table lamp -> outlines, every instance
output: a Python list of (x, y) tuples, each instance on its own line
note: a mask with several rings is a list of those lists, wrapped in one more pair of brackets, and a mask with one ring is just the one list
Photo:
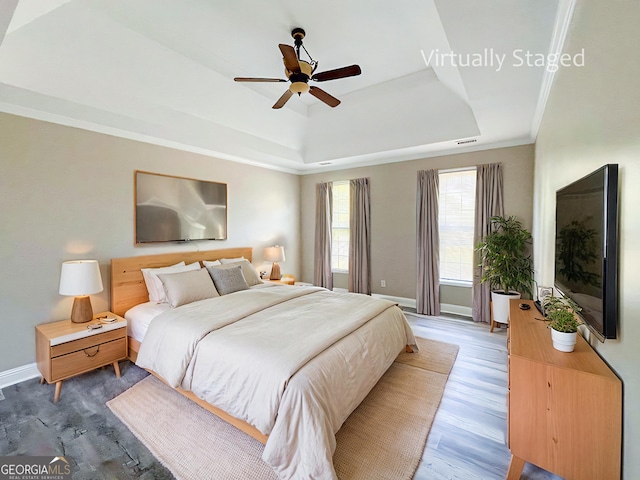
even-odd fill
[(274, 246), (265, 248), (264, 253), (264, 260), (268, 262), (273, 262), (270, 276), (270, 280), (280, 280), (281, 276), (280, 265), (277, 263), (285, 260), (284, 247), (276, 245)]
[(98, 262), (95, 260), (76, 260), (62, 263), (59, 292), (62, 295), (75, 296), (71, 314), (71, 321), (75, 323), (83, 323), (93, 320), (93, 313), (89, 295), (101, 292), (103, 288)]

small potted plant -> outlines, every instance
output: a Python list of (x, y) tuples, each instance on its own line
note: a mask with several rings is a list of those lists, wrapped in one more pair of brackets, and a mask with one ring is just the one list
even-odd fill
[(493, 290), (491, 294), (493, 305), (493, 317), (496, 322), (506, 324), (509, 318), (509, 300), (521, 298), (521, 294), (531, 295), (533, 279), (533, 270), (530, 252), (531, 235), (513, 215), (507, 218), (495, 216), (491, 218), (492, 231), (481, 240), (476, 249), (481, 258), (482, 275), (481, 282), (489, 282)]
[(581, 310), (576, 304), (569, 299), (562, 299), (558, 297), (546, 297), (543, 302), (543, 308), (550, 327), (553, 345), (558, 350), (564, 352), (571, 352), (574, 350), (577, 337), (577, 331), (579, 323), (575, 314)]

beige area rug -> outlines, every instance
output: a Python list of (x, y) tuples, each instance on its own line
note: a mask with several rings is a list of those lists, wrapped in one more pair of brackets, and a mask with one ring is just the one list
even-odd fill
[[(343, 480), (408, 479), (413, 477), (425, 447), (427, 436), (442, 396), (446, 382), (458, 352), (458, 346), (418, 338), (419, 354), (401, 354), (361, 404), (350, 416), (337, 434), (337, 447), (334, 457), (334, 464), (338, 477)], [(261, 460), (263, 444), (238, 430), (179, 394), (154, 377), (149, 376), (106, 404), (166, 467), (179, 479), (198, 479), (202, 478), (276, 480), (276, 476), (272, 469)]]

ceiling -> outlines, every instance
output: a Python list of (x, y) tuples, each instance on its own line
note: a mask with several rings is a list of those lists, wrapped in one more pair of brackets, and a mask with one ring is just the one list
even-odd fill
[[(0, 18), (0, 107), (2, 111), (300, 174), (357, 165), (391, 162), (534, 142), (553, 74), (548, 67), (527, 65), (526, 52), (532, 54), (528, 63), (561, 49), (571, 12), (571, 0), (514, 1), (428, 0), (273, 1), (237, 0), (4, 0)], [(359, 63), (362, 75), (316, 84), (343, 102), (332, 109), (309, 94), (293, 96), (280, 111), (270, 108), (289, 85), (285, 83), (235, 83), (235, 76), (285, 78), (278, 43), (293, 44), (290, 32), (294, 26), (306, 29), (304, 45), (319, 65), (317, 72)]]

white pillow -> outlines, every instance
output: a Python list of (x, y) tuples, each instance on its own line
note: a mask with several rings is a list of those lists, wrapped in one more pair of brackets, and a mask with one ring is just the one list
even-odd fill
[(208, 267), (220, 265), (222, 264), (219, 260), (209, 261), (204, 260), (202, 262), (205, 268)]
[(195, 262), (189, 265), (185, 265), (185, 261), (178, 264), (167, 267), (141, 269), (149, 295), (149, 300), (158, 303), (168, 303), (168, 299), (164, 290), (162, 283), (157, 275), (164, 273), (176, 273), (200, 269), (199, 263)]
[[(159, 296), (157, 289), (156, 283), (157, 277), (156, 278), (157, 273), (168, 273), (173, 269), (177, 267), (181, 267), (185, 266), (185, 262), (183, 261), (173, 265), (165, 267), (155, 268), (145, 268), (141, 269), (145, 283), (149, 296), (149, 301), (158, 303), (157, 299)], [(164, 290), (162, 290), (162, 294), (164, 295)], [(159, 287), (162, 287), (161, 283)]]
[(248, 286), (252, 286), (257, 285), (263, 283), (261, 279), (259, 274), (255, 268), (248, 260), (243, 257), (238, 258), (226, 259), (220, 259), (221, 265), (233, 265), (240, 264), (242, 268), (242, 271)]
[(245, 260), (246, 259), (242, 256), (243, 257), (229, 258), (224, 258), (220, 259), (220, 261), (222, 264), (226, 264), (239, 262), (243, 260)]
[(175, 307), (205, 299), (220, 296), (206, 268), (197, 270), (180, 272), (181, 273), (171, 273), (157, 274), (162, 283), (170, 305), (175, 308)]

